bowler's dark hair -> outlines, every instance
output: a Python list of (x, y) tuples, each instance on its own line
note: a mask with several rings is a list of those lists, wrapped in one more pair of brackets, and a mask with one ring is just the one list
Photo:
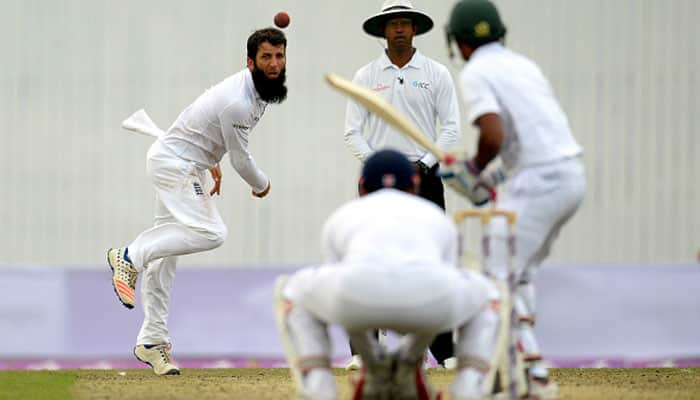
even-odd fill
[(278, 29), (270, 27), (258, 30), (249, 36), (247, 43), (247, 57), (255, 60), (259, 46), (263, 43), (267, 42), (274, 46), (284, 45), (286, 50), (287, 40), (283, 32)]

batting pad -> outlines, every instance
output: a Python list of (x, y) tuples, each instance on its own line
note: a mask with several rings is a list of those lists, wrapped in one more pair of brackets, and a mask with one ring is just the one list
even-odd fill
[(289, 310), (290, 304), (283, 296), (284, 289), (289, 279), (288, 275), (281, 275), (276, 279), (274, 293), (274, 300), (276, 323), (283, 347), (289, 368), (297, 393), (303, 393), (303, 378), (301, 372), (297, 367), (298, 358), (289, 332), (287, 327), (286, 316)]
[[(492, 357), (490, 370), (486, 375), (483, 382), (483, 386), (487, 393), (507, 393), (510, 380), (509, 371), (509, 356), (508, 349), (511, 336), (516, 334), (511, 325), (512, 297), (506, 282), (498, 279), (493, 279), (492, 281), (499, 291), (501, 295), (500, 320), (498, 337), (496, 344), (496, 348)], [(528, 394), (527, 380), (524, 361), (523, 360), (522, 353), (518, 348), (516, 360), (516, 366), (518, 386), (518, 396), (524, 396)]]

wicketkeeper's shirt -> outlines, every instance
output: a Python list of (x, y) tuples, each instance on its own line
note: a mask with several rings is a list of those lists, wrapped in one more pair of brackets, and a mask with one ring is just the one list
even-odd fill
[[(423, 133), (440, 148), (448, 149), (459, 141), (459, 107), (454, 83), (446, 67), (422, 55), (419, 51), (415, 50), (412, 58), (406, 65), (400, 68), (393, 64), (385, 53), (356, 72), (352, 82), (368, 88), (381, 95), (391, 104), (412, 120)], [(437, 162), (434, 156), (410, 139), (362, 106), (351, 100), (347, 104), (344, 135), (346, 144), (357, 158), (363, 161), (375, 151), (386, 148), (392, 148), (404, 154), (412, 161), (420, 160), (430, 167)], [(435, 121), (439, 121), (440, 129), (438, 133)]]
[(348, 202), (330, 216), (322, 231), (322, 249), (325, 263), (342, 263), (348, 265), (365, 265), (380, 268), (437, 267), (442, 266), (455, 267), (457, 260), (457, 230), (453, 222), (445, 215), (444, 211), (432, 203), (415, 195), (389, 188), (384, 188)]
[(499, 43), (495, 42), (477, 48), (460, 74), (460, 87), (467, 111), (468, 121), (473, 124), (480, 116), (490, 113), (495, 113), (499, 115), (504, 130), (504, 141), (499, 154), (505, 168), (510, 171), (533, 165), (543, 164), (579, 155), (583, 151), (573, 136), (566, 116), (556, 99), (549, 83), (537, 65), (527, 58), (508, 49)]
[(231, 164), (240, 176), (257, 192), (264, 190), (268, 182), (268, 177), (257, 166), (248, 149), (248, 140), (250, 134), (264, 113), (267, 106), (266, 102), (260, 99), (253, 82), (251, 71), (244, 69), (207, 90), (182, 112), (168, 130), (161, 140), (181, 158), (195, 162), (202, 168), (210, 168), (219, 163), (227, 151)]

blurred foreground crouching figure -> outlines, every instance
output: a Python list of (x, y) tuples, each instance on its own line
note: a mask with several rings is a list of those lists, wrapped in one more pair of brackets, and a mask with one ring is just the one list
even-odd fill
[[(365, 362), (355, 382), (355, 399), (437, 399), (438, 395), (428, 382), (421, 366), (426, 349), (439, 332), (457, 330), (456, 354), (459, 369), (450, 389), (455, 399), (480, 398), (484, 393), (482, 382), (494, 349), (499, 327), (498, 290), (480, 273), (457, 269), (458, 236), (456, 227), (438, 206), (415, 195), (419, 179), (412, 164), (404, 155), (392, 150), (381, 150), (372, 155), (364, 165), (360, 182), (362, 196), (340, 207), (326, 222), (322, 234), (324, 265), (305, 268), (288, 277), (278, 278), (275, 298), (279, 330), (299, 397), (306, 399), (334, 399), (338, 396), (331, 368), (331, 345), (328, 332), (329, 323), (344, 327)], [(404, 335), (395, 351), (389, 352), (382, 347), (372, 333), (373, 329), (388, 329)]]

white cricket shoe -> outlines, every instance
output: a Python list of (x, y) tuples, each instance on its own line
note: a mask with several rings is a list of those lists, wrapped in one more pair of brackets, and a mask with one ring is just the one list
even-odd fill
[(535, 400), (559, 400), (559, 391), (557, 383), (553, 379), (549, 378), (541, 378), (529, 377), (529, 395), (528, 399)]
[(173, 362), (170, 354), (171, 344), (169, 343), (161, 343), (163, 344), (151, 345), (137, 345), (134, 349), (134, 354), (137, 359), (151, 366), (156, 375), (180, 375), (180, 370)]
[(357, 371), (361, 369), (363, 365), (360, 355), (352, 355), (351, 359), (348, 362), (345, 367), (346, 372), (347, 371)]
[(377, 340), (383, 351), (385, 352), (388, 350), (389, 338), (388, 334), (388, 330), (384, 329), (379, 329), (377, 333)]
[(456, 357), (450, 357), (446, 359), (445, 359), (443, 363), (444, 368), (447, 370), (457, 370), (458, 360)]
[(107, 260), (112, 272), (112, 281), (114, 290), (120, 302), (127, 308), (132, 309), (135, 305), (135, 290), (138, 273), (131, 262), (126, 260), (124, 256), (126, 248), (119, 248), (117, 249), (109, 249), (107, 255)]

